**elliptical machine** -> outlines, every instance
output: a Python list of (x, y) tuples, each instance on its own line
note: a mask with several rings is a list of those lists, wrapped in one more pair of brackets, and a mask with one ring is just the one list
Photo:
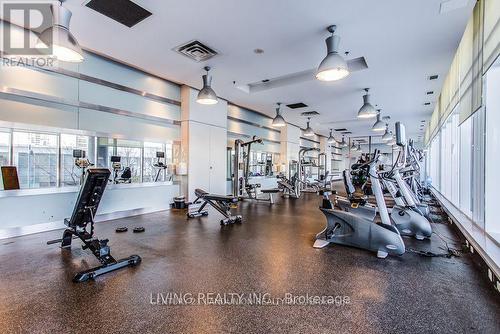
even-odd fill
[[(419, 240), (426, 238), (430, 238), (432, 234), (432, 228), (429, 222), (418, 208), (415, 203), (406, 183), (401, 176), (400, 171), (404, 166), (406, 159), (406, 145), (404, 125), (396, 121), (396, 131), (397, 145), (403, 149), (398, 153), (398, 158), (390, 171), (379, 173), (385, 187), (391, 194), (395, 201), (395, 205), (391, 210), (391, 216), (396, 226), (402, 235), (414, 237)], [(403, 156), (400, 155), (403, 151)]]
[(398, 230), (392, 224), (387, 209), (378, 177), (376, 168), (380, 154), (376, 150), (373, 160), (370, 165), (370, 174), (372, 189), (376, 199), (377, 205), (381, 218), (381, 222), (379, 223), (353, 213), (334, 209), (333, 205), (329, 199), (329, 192), (324, 192), (323, 205), (319, 208), (325, 215), (327, 219), (327, 225), (321, 232), (317, 234), (313, 248), (322, 248), (332, 243), (350, 246), (376, 252), (378, 258), (384, 258), (390, 255), (401, 255), (405, 253), (405, 245)]

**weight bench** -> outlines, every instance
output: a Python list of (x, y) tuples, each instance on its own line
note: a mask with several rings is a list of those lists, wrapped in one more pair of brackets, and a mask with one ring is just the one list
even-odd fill
[(60, 243), (62, 249), (70, 249), (73, 239), (79, 239), (83, 243), (82, 249), (89, 249), (99, 261), (102, 265), (77, 273), (73, 279), (74, 282), (83, 282), (88, 280), (121, 268), (137, 266), (141, 261), (141, 257), (137, 255), (132, 255), (127, 258), (116, 260), (111, 256), (109, 243), (109, 239), (99, 239), (94, 237), (94, 218), (101, 200), (111, 172), (106, 168), (94, 168), (87, 170), (75, 205), (70, 219), (64, 219), (64, 223), (68, 228), (64, 231), (61, 239), (51, 240), (46, 243), (51, 244)]
[(191, 212), (190, 213), (189, 209), (187, 214), (188, 218), (193, 218), (203, 216), (208, 216), (208, 211), (204, 209), (208, 203), (226, 218), (221, 220), (221, 225), (225, 225), (242, 222), (242, 217), (239, 215), (233, 216), (230, 210), (232, 204), (238, 203), (238, 197), (217, 195), (211, 194), (201, 189), (195, 189), (195, 194), (197, 197), (192, 204), (198, 204), (203, 202), (197, 211)]
[(269, 199), (267, 200), (271, 203), (269, 204), (274, 204), (274, 201), (273, 194), (275, 194), (279, 192), (281, 192), (281, 190), (277, 188), (272, 188), (274, 189), (264, 189), (260, 191), (264, 194), (268, 194), (269, 195)]

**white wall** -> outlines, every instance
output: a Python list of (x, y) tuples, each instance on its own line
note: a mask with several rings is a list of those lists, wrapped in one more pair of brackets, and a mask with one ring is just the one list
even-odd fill
[[(25, 227), (38, 224), (55, 223), (54, 227), (63, 227), (63, 220), (71, 216), (77, 198), (79, 187), (66, 187), (51, 190), (45, 189), (15, 190), (0, 192), (0, 212), (2, 212), (2, 218), (0, 222), (0, 238), (2, 230)], [(142, 213), (169, 209), (169, 205), (179, 192), (179, 185), (174, 185), (163, 183), (146, 185), (132, 184), (109, 185), (106, 189), (97, 213), (99, 215), (103, 215), (136, 210)]]
[[(163, 142), (180, 140), (180, 126), (172, 123), (181, 119), (179, 104), (167, 101), (180, 101), (180, 86), (154, 76), (90, 53), (85, 53), (85, 60), (80, 64), (61, 63), (47, 71), (24, 67), (0, 66), (0, 125), (17, 129), (43, 131), (79, 133), (143, 141), (154, 141)], [(58, 223), (71, 214), (77, 193), (77, 189), (65, 188), (12, 191), (0, 191), (0, 230), (10, 228), (21, 228), (33, 225)], [(179, 185), (168, 185), (158, 183), (111, 186), (107, 189), (98, 214), (110, 214), (122, 212), (144, 212), (168, 209), (173, 196), (179, 195)], [(192, 113), (210, 120), (214, 120), (205, 110), (197, 109)], [(78, 78), (79, 74), (107, 81), (95, 83)], [(82, 104), (93, 104), (103, 108), (83, 108)], [(110, 88), (107, 83), (124, 86), (124, 89)], [(53, 72), (58, 70), (70, 71), (69, 75)], [(225, 127), (226, 117), (218, 124)], [(224, 142), (221, 146), (225, 153), (225, 135)], [(149, 98), (153, 94), (158, 98)]]
[(187, 183), (182, 190), (190, 202), (195, 199), (194, 190), (200, 188), (214, 194), (226, 195), (226, 173), (227, 117), (227, 102), (220, 99), (217, 105), (201, 105), (196, 102), (198, 91), (188, 86), (183, 86), (181, 90), (182, 106), (181, 105), (182, 115), (181, 131), (182, 133), (182, 150), (184, 151), (188, 168)]

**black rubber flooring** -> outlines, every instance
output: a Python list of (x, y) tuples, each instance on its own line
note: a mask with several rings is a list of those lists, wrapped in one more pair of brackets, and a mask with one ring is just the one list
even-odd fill
[[(71, 252), (47, 245), (45, 241), (60, 237), (61, 231), (45, 233), (0, 241), (0, 333), (278, 333), (500, 333), (500, 297), (473, 262), (470, 254), (449, 258), (428, 258), (412, 253), (380, 260), (373, 254), (362, 250), (334, 245), (320, 250), (311, 248), (316, 234), (324, 228), (325, 218), (318, 209), (320, 197), (313, 194), (307, 194), (297, 200), (279, 198), (274, 206), (263, 203), (243, 202), (238, 211), (245, 218), (244, 223), (225, 227), (219, 225), (220, 215), (212, 209), (208, 217), (186, 220), (184, 213), (172, 211), (150, 214), (97, 224), (96, 236), (109, 238), (113, 256), (120, 258), (139, 253), (143, 261), (138, 267), (123, 269), (100, 277), (95, 281), (80, 284), (72, 283), (71, 279), (76, 272), (98, 264), (92, 254), (81, 249), (76, 239)], [(294, 305), (273, 300), (274, 305), (256, 305), (259, 301), (254, 297), (254, 304), (222, 305), (216, 294), (228, 296), (233, 293), (260, 296), (263, 301), (290, 296), (329, 296), (330, 305), (304, 305), (304, 300), (299, 298)], [(434, 235), (430, 241), (419, 242), (405, 238), (408, 247), (442, 252), (443, 241)], [(157, 305), (157, 296), (169, 297), (172, 293), (195, 299), (195, 305)], [(446, 224), (436, 224), (432, 227), (454, 248), (461, 248), (456, 237)], [(141, 225), (147, 229), (143, 234), (133, 234), (130, 228)], [(117, 226), (129, 226), (129, 232), (121, 234), (113, 232)]]

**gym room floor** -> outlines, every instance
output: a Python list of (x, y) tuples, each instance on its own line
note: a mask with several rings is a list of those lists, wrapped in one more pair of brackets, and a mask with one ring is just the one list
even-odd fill
[[(52, 333), (56, 332), (143, 333), (159, 332), (170, 333), (267, 333), (271, 332), (306, 333), (500, 333), (500, 298), (474, 263), (470, 254), (449, 258), (428, 258), (412, 253), (379, 261), (374, 254), (361, 250), (335, 245), (320, 250), (312, 248), (315, 235), (325, 226), (325, 218), (318, 209), (321, 198), (314, 194), (305, 194), (297, 200), (279, 198), (273, 207), (263, 203), (242, 202), (238, 211), (244, 216), (245, 223), (221, 228), (218, 213), (211, 209), (209, 217), (186, 220), (185, 213), (172, 211), (155, 213), (97, 224), (97, 236), (110, 239), (113, 254), (117, 259), (138, 253), (143, 260), (139, 267), (123, 269), (100, 277), (95, 281), (79, 284), (71, 282), (72, 275), (86, 267), (97, 265), (94, 257), (75, 242), (71, 253), (45, 244), (47, 240), (60, 237), (61, 230), (0, 241), (0, 333)], [(168, 292), (187, 293), (269, 293), (274, 296), (293, 294), (349, 296), (350, 303), (342, 306), (171, 306), (151, 304), (151, 295)], [(420, 242), (405, 238), (407, 247), (442, 252), (443, 242), (433, 234), (432, 241)], [(143, 234), (124, 233), (118, 234), (113, 231), (117, 226), (139, 226), (147, 228)], [(446, 224), (434, 224), (433, 229), (445, 238), (459, 239)], [(460, 244), (450, 242), (450, 247), (460, 248)]]

